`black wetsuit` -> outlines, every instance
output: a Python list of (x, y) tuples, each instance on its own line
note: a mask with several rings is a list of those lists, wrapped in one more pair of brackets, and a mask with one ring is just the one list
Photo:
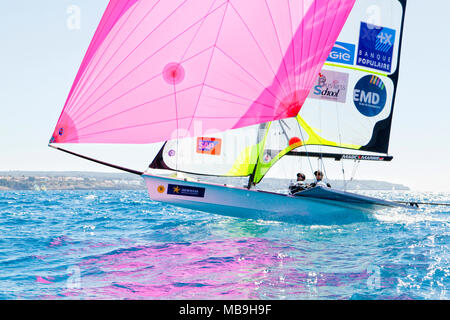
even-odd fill
[(298, 182), (289, 186), (289, 188), (290, 194), (294, 194), (298, 192), (303, 191), (307, 189), (308, 189), (308, 185), (304, 182), (302, 181), (298, 181)]
[(322, 186), (323, 188), (326, 184), (327, 187), (331, 188), (331, 185), (328, 183), (323, 182), (322, 180), (318, 181), (316, 180), (315, 182), (311, 183), (310, 187)]

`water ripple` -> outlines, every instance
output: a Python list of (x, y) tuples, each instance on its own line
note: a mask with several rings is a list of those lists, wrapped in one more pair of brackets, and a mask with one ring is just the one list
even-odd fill
[[(133, 191), (72, 191), (68, 192), (0, 192), (0, 299), (270, 299), (449, 299), (450, 269), (450, 209), (442, 207), (423, 207), (418, 210), (387, 210), (375, 215), (373, 220), (343, 225), (324, 226), (320, 225), (307, 226), (267, 221), (248, 221), (175, 208), (167, 205), (151, 201), (145, 192)], [(395, 200), (448, 201), (449, 193), (374, 192), (366, 194)]]

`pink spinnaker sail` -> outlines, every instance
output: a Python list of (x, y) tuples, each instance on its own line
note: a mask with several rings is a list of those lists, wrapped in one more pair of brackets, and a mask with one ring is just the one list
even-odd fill
[(294, 116), (298, 113), (339, 34), (356, 0), (111, 0), (102, 19), (84, 59), (51, 139), (51, 143), (153, 143), (188, 136), (197, 136), (206, 131), (222, 131)]

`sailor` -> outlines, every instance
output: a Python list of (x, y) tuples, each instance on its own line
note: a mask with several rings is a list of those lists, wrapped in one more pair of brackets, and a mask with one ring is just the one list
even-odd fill
[(309, 188), (309, 186), (305, 181), (306, 178), (304, 174), (302, 173), (297, 173), (297, 179), (296, 183), (291, 184), (289, 187), (290, 194), (294, 194), (298, 192), (303, 191)]
[(314, 175), (316, 179), (310, 186), (311, 187), (321, 186), (322, 187), (327, 187), (331, 188), (331, 186), (329, 183), (325, 183), (323, 180), (324, 175), (323, 174), (320, 170), (314, 172)]

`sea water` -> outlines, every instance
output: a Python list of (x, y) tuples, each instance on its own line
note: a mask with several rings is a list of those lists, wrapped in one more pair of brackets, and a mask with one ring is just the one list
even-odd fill
[[(333, 225), (300, 225), (278, 222), (245, 220), (183, 209), (151, 201), (145, 191), (100, 191), (0, 192), (0, 299), (450, 299), (450, 208), (425, 206), (417, 210), (403, 209), (388, 209), (373, 216), (367, 221)], [(363, 194), (396, 200), (449, 201), (449, 193), (366, 192)]]

